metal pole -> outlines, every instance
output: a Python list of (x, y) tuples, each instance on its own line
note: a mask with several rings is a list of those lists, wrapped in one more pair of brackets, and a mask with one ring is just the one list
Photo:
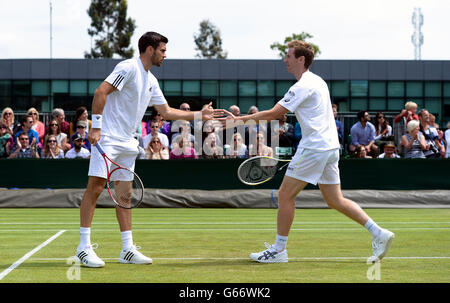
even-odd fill
[(49, 0), (50, 10), (50, 59), (52, 59), (52, 39), (53, 41), (52, 32), (52, 0)]

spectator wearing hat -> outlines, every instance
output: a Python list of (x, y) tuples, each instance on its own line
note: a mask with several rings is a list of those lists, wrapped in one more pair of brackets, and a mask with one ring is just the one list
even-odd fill
[(377, 157), (380, 158), (399, 158), (401, 157), (397, 154), (396, 153), (396, 147), (394, 143), (393, 142), (389, 142), (384, 145), (384, 152)]
[(73, 148), (72, 148), (66, 153), (65, 158), (73, 158), (71, 159), (78, 158), (83, 158), (85, 159), (90, 158), (90, 151), (82, 146), (83, 144), (84, 139), (78, 132), (71, 137), (71, 141), (73, 142)]
[[(91, 151), (91, 145), (88, 139), (88, 135), (87, 126), (88, 124), (85, 122), (87, 121), (79, 120), (78, 119), (76, 129), (78, 130), (73, 135), (80, 134), (84, 141), (82, 146), (90, 151)], [(71, 143), (70, 141), (72, 148), (74, 145), (72, 139), (71, 139)], [(70, 137), (72, 138), (74, 136)]]

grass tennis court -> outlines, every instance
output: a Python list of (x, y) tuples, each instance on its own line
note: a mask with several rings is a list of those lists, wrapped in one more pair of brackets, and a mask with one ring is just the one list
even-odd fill
[[(298, 209), (288, 243), (289, 263), (281, 264), (260, 264), (251, 262), (248, 256), (251, 252), (263, 250), (265, 241), (273, 243), (275, 235), (276, 209), (145, 209), (133, 210), (133, 238), (137, 245), (142, 247), (142, 252), (154, 259), (152, 265), (130, 265), (117, 263), (121, 242), (114, 209), (97, 209), (94, 218), (91, 237), (93, 243), (99, 243), (97, 253), (106, 263), (106, 267), (97, 269), (78, 267), (70, 261), (79, 242), (79, 209), (0, 209), (0, 275), (2, 283), (35, 282), (71, 283), (88, 282), (109, 283), (122, 282), (169, 283), (178, 282), (259, 283), (265, 282), (278, 283), (328, 282), (391, 283), (414, 282), (433, 283), (450, 281), (450, 209), (366, 209), (367, 213), (382, 226), (394, 232), (396, 236), (387, 258), (376, 268), (365, 262), (371, 254), (371, 236), (365, 229), (334, 210), (326, 209)], [(374, 280), (368, 280), (367, 271), (372, 271)], [(376, 280), (375, 269), (380, 279)]]

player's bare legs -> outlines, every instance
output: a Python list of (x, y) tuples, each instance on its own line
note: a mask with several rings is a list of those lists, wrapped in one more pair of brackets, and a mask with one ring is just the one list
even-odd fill
[[(131, 213), (131, 209), (127, 209), (117, 206), (116, 207), (116, 216), (119, 223), (121, 233), (122, 232), (127, 231), (131, 231), (132, 225)], [(132, 192), (132, 182), (122, 181), (115, 182), (115, 187), (116, 193), (118, 197), (116, 197), (122, 201), (128, 201), (128, 204), (131, 204)]]
[(96, 205), (98, 198), (102, 192), (106, 184), (106, 179), (98, 177), (90, 176), (88, 182), (87, 188), (85, 192), (81, 203), (80, 210), (80, 227), (90, 227), (91, 225), (95, 210)]
[(93, 250), (97, 247), (91, 245), (90, 238), (90, 229), (96, 205), (97, 200), (106, 184), (106, 180), (102, 178), (90, 176), (88, 181), (88, 185), (83, 197), (80, 208), (80, 243), (76, 251), (76, 258), (84, 265), (88, 267), (102, 267), (105, 265), (104, 261), (99, 258)]
[(295, 199), (299, 192), (309, 183), (287, 176), (285, 176), (279, 190), (279, 199), (278, 203), (279, 205), (277, 219), (277, 231), (278, 235), (284, 236), (288, 236), (295, 214)]
[(343, 197), (340, 184), (319, 184), (319, 187), (326, 202), (330, 207), (344, 214), (348, 217), (362, 225), (371, 233), (373, 237), (372, 241), (373, 253), (372, 257), (370, 257), (370, 261), (377, 262), (385, 256), (390, 247), (394, 237), (394, 234), (388, 230), (381, 228), (371, 219), (359, 205), (352, 201)]
[(343, 197), (340, 184), (318, 184), (325, 201), (331, 208), (335, 209), (355, 221), (364, 226), (368, 221), (370, 219), (368, 215), (363, 211), (359, 205), (352, 201)]
[(266, 243), (266, 250), (256, 253), (250, 254), (250, 258), (257, 262), (266, 263), (283, 263), (288, 262), (288, 257), (286, 247), (289, 232), (293, 222), (295, 214), (295, 198), (298, 194), (308, 183), (291, 177), (285, 176), (279, 190), (279, 204), (277, 216), (277, 232), (275, 244), (271, 246)]

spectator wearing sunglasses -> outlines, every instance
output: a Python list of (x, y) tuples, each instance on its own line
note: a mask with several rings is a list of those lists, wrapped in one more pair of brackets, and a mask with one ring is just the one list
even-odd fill
[[(76, 131), (73, 135), (80, 134), (84, 141), (82, 146), (90, 151), (91, 151), (91, 145), (88, 139), (87, 123), (86, 122), (82, 120), (78, 120), (76, 128)], [(70, 143), (73, 148), (74, 145), (72, 139), (74, 136), (71, 137), (71, 141)]]
[(28, 108), (27, 115), (28, 115), (32, 116), (33, 120), (33, 124), (31, 128), (37, 132), (39, 136), (39, 142), (41, 147), (44, 142), (45, 130), (45, 125), (39, 119), (39, 114), (37, 110), (33, 107), (29, 109)]
[(151, 129), (151, 122), (153, 121), (157, 121), (159, 126), (159, 132), (166, 135), (168, 138), (171, 132), (171, 123), (167, 122), (161, 115), (157, 110), (153, 110), (151, 114), (149, 119), (149, 123), (147, 123), (147, 137), (149, 133), (150, 135)]
[(48, 126), (46, 133), (46, 139), (44, 140), (47, 140), (49, 135), (55, 135), (57, 142), (58, 145), (64, 152), (70, 149), (71, 147), (70, 143), (67, 142), (67, 134), (62, 132), (61, 133), (60, 125), (56, 119), (53, 119)]
[(152, 139), (155, 137), (159, 138), (163, 147), (168, 148), (169, 148), (169, 141), (167, 135), (164, 134), (160, 132), (160, 122), (157, 120), (153, 120), (149, 123), (150, 127), (150, 131), (147, 136), (143, 139), (143, 146), (146, 151)]
[(55, 135), (48, 135), (45, 143), (44, 148), (41, 153), (41, 158), (46, 159), (60, 159), (64, 158), (64, 153), (62, 149), (58, 146), (57, 140)]
[(1, 117), (1, 122), (2, 122), (7, 125), (13, 135), (14, 136), (17, 132), (18, 131), (22, 129), (21, 125), (19, 122), (15, 121), (15, 117), (14, 112), (11, 107), (7, 107), (3, 109)]
[(12, 152), (9, 158), (39, 158), (39, 154), (37, 151), (36, 145), (36, 141), (34, 139), (30, 145), (29, 141), (29, 137), (27, 133), (25, 132), (21, 132), (18, 137), (17, 140), (16, 146), (14, 147)]
[(153, 136), (149, 143), (149, 144), (145, 151), (145, 158), (148, 159), (154, 160), (155, 159), (169, 159), (169, 152), (167, 147), (162, 144), (161, 139), (157, 136)]
[(31, 115), (27, 115), (22, 118), (21, 123), (23, 128), (19, 131), (16, 134), (16, 140), (22, 132), (26, 133), (29, 139), (29, 145), (31, 146), (33, 142), (38, 144), (39, 140), (39, 134), (34, 130), (32, 128), (34, 121), (32, 116)]

